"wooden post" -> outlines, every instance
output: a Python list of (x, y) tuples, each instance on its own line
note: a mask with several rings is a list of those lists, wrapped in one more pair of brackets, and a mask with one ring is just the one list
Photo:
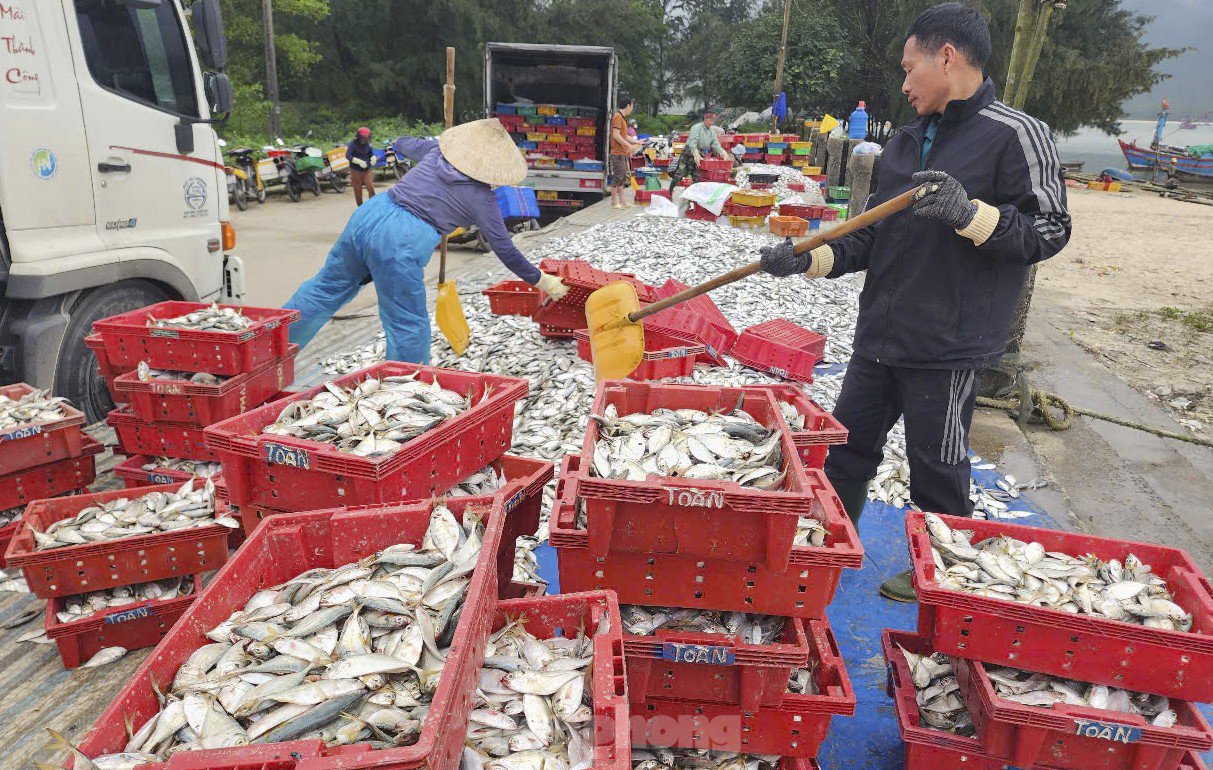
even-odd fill
[[(451, 128), (454, 120), (454, 99), (455, 87), (454, 83), (455, 67), (455, 47), (446, 47), (446, 61), (445, 82), (443, 90), (444, 98), (444, 128)], [(440, 268), (438, 282), (440, 288), (445, 282), (445, 274), (448, 244), (448, 238), (445, 233), (440, 240)]]
[(279, 137), (282, 133), (276, 58), (275, 36), (274, 29), (272, 0), (262, 0), (262, 9), (263, 17), (267, 97), (270, 103), (269, 122), (269, 131), (271, 139)]
[(783, 81), (791, 14), (792, 0), (784, 0), (784, 13), (782, 25), (781, 42), (778, 54), (772, 101), (772, 125), (774, 130), (778, 130), (778, 119), (774, 113), (773, 108), (783, 87)]

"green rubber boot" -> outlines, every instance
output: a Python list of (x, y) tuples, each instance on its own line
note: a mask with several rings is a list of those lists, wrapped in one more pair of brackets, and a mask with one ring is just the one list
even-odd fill
[(848, 517), (856, 527), (868, 499), (869, 481), (862, 482), (846, 481), (836, 482), (832, 481), (835, 491), (839, 498)]
[(879, 593), (886, 598), (896, 601), (906, 603), (916, 602), (917, 598), (912, 583), (912, 571), (908, 570), (894, 576), (882, 584), (879, 589)]

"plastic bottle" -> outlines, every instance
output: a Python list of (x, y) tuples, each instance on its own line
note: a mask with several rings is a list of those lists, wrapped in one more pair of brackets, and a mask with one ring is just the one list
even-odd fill
[(865, 139), (867, 134), (868, 116), (865, 101), (859, 101), (857, 108), (849, 117), (848, 132), (848, 138), (857, 140), (861, 140)]

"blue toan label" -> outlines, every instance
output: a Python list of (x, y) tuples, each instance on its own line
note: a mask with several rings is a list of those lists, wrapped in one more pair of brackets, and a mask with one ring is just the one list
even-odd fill
[(178, 480), (168, 475), (156, 473), (149, 473), (146, 478), (152, 485), (161, 484), (169, 484), (174, 483)]
[(104, 620), (106, 624), (117, 624), (145, 618), (152, 616), (154, 613), (150, 605), (144, 605), (113, 613), (105, 616)]
[(733, 648), (722, 646), (714, 646), (665, 642), (662, 649), (661, 659), (669, 661), (684, 663), (695, 663), (713, 665), (735, 665), (735, 654)]
[(525, 490), (523, 490), (510, 497), (506, 502), (504, 508), (505, 513), (511, 513), (525, 498)]
[(1142, 734), (1142, 727), (1093, 720), (1075, 719), (1076, 730), (1075, 735), (1126, 744), (1140, 741)]
[(275, 465), (283, 465), (310, 470), (310, 458), (306, 450), (269, 443), (264, 445), (265, 451), (265, 457), (268, 464)]
[(22, 439), (41, 434), (43, 431), (43, 425), (34, 425), (12, 430), (5, 433), (0, 433), (0, 443)]

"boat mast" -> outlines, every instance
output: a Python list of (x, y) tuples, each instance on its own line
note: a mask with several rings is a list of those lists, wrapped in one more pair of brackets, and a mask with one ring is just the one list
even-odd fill
[(1166, 124), (1169, 106), (1164, 97), (1158, 116), (1158, 120), (1156, 129), (1151, 146), (1151, 148), (1157, 150), (1161, 142), (1163, 131)]

